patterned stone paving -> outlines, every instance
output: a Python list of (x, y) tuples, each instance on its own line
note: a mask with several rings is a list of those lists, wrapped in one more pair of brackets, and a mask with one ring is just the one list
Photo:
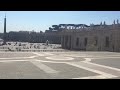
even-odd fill
[(69, 52), (0, 52), (0, 79), (118, 79), (120, 76), (120, 53), (106, 52), (76, 52), (73, 51)]

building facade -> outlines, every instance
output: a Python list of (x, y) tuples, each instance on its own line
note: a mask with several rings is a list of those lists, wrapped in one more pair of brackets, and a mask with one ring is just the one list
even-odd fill
[(76, 29), (67, 29), (62, 31), (61, 34), (61, 44), (63, 49), (75, 50), (79, 50), (94, 51), (114, 51), (119, 52), (120, 50), (120, 25), (118, 21), (118, 19), (116, 24), (114, 20), (114, 23), (111, 25), (106, 25), (105, 21), (102, 25), (102, 23), (98, 25), (95, 25), (91, 24), (91, 25), (86, 27), (85, 25), (84, 27), (84, 23), (80, 28)]

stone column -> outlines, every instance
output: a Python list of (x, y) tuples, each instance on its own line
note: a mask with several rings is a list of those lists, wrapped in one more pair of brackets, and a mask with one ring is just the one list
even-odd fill
[(71, 34), (69, 37), (70, 40), (69, 45), (70, 50), (71, 48)]
[(68, 47), (68, 34), (66, 37), (66, 43), (65, 46), (67, 50)]
[(74, 43), (72, 35), (71, 36), (71, 45), (70, 43), (71, 47), (71, 51), (73, 48), (73, 43)]
[(62, 37), (62, 48), (64, 48), (64, 34)]
[(67, 45), (68, 49), (70, 49), (70, 36), (68, 36), (68, 40)]
[(65, 50), (66, 46), (65, 48), (66, 37), (64, 35), (64, 42), (63, 46), (65, 47), (63, 47)]
[(61, 45), (63, 49), (63, 36), (61, 34)]

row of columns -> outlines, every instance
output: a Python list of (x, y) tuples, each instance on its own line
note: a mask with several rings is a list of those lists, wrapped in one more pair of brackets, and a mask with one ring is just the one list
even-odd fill
[[(72, 49), (73, 48), (72, 44), (73, 46), (73, 42), (71, 41), (73, 41), (71, 36), (69, 35), (65, 35), (61, 37), (61, 44), (63, 49)], [(105, 44), (105, 42), (101, 37), (100, 40), (101, 38), (100, 42), (97, 37), (97, 46), (94, 47), (94, 49), (92, 50), (97, 50), (95, 47), (96, 47), (100, 48), (98, 50), (103, 50), (107, 50), (104, 48), (107, 48), (103, 45), (99, 45), (99, 42), (101, 44)], [(92, 42), (95, 42), (95, 39), (91, 39), (93, 40), (87, 40), (87, 45), (93, 45), (96, 44)], [(84, 45), (83, 48), (84, 49), (85, 47), (85, 51), (87, 46)], [(85, 38), (83, 43), (84, 44), (85, 42)], [(76, 43), (75, 41), (74, 43)], [(80, 46), (80, 43), (79, 44)], [(76, 48), (76, 45), (75, 46)], [(92, 47), (91, 46), (91, 48), (92, 48)], [(82, 49), (82, 48), (81, 47), (81, 49)]]

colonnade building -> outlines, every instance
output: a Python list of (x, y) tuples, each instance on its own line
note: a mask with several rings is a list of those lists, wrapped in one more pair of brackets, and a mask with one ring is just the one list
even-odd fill
[(102, 25), (102, 21), (99, 25), (90, 24), (90, 26), (89, 26), (82, 24), (81, 23), (81, 27), (77, 28), (77, 27), (73, 29), (74, 28), (62, 30), (61, 35), (61, 44), (63, 49), (75, 50), (79, 50), (94, 51), (120, 51), (120, 25), (118, 20), (116, 21), (114, 20), (113, 24), (109, 25), (106, 25), (105, 21)]

